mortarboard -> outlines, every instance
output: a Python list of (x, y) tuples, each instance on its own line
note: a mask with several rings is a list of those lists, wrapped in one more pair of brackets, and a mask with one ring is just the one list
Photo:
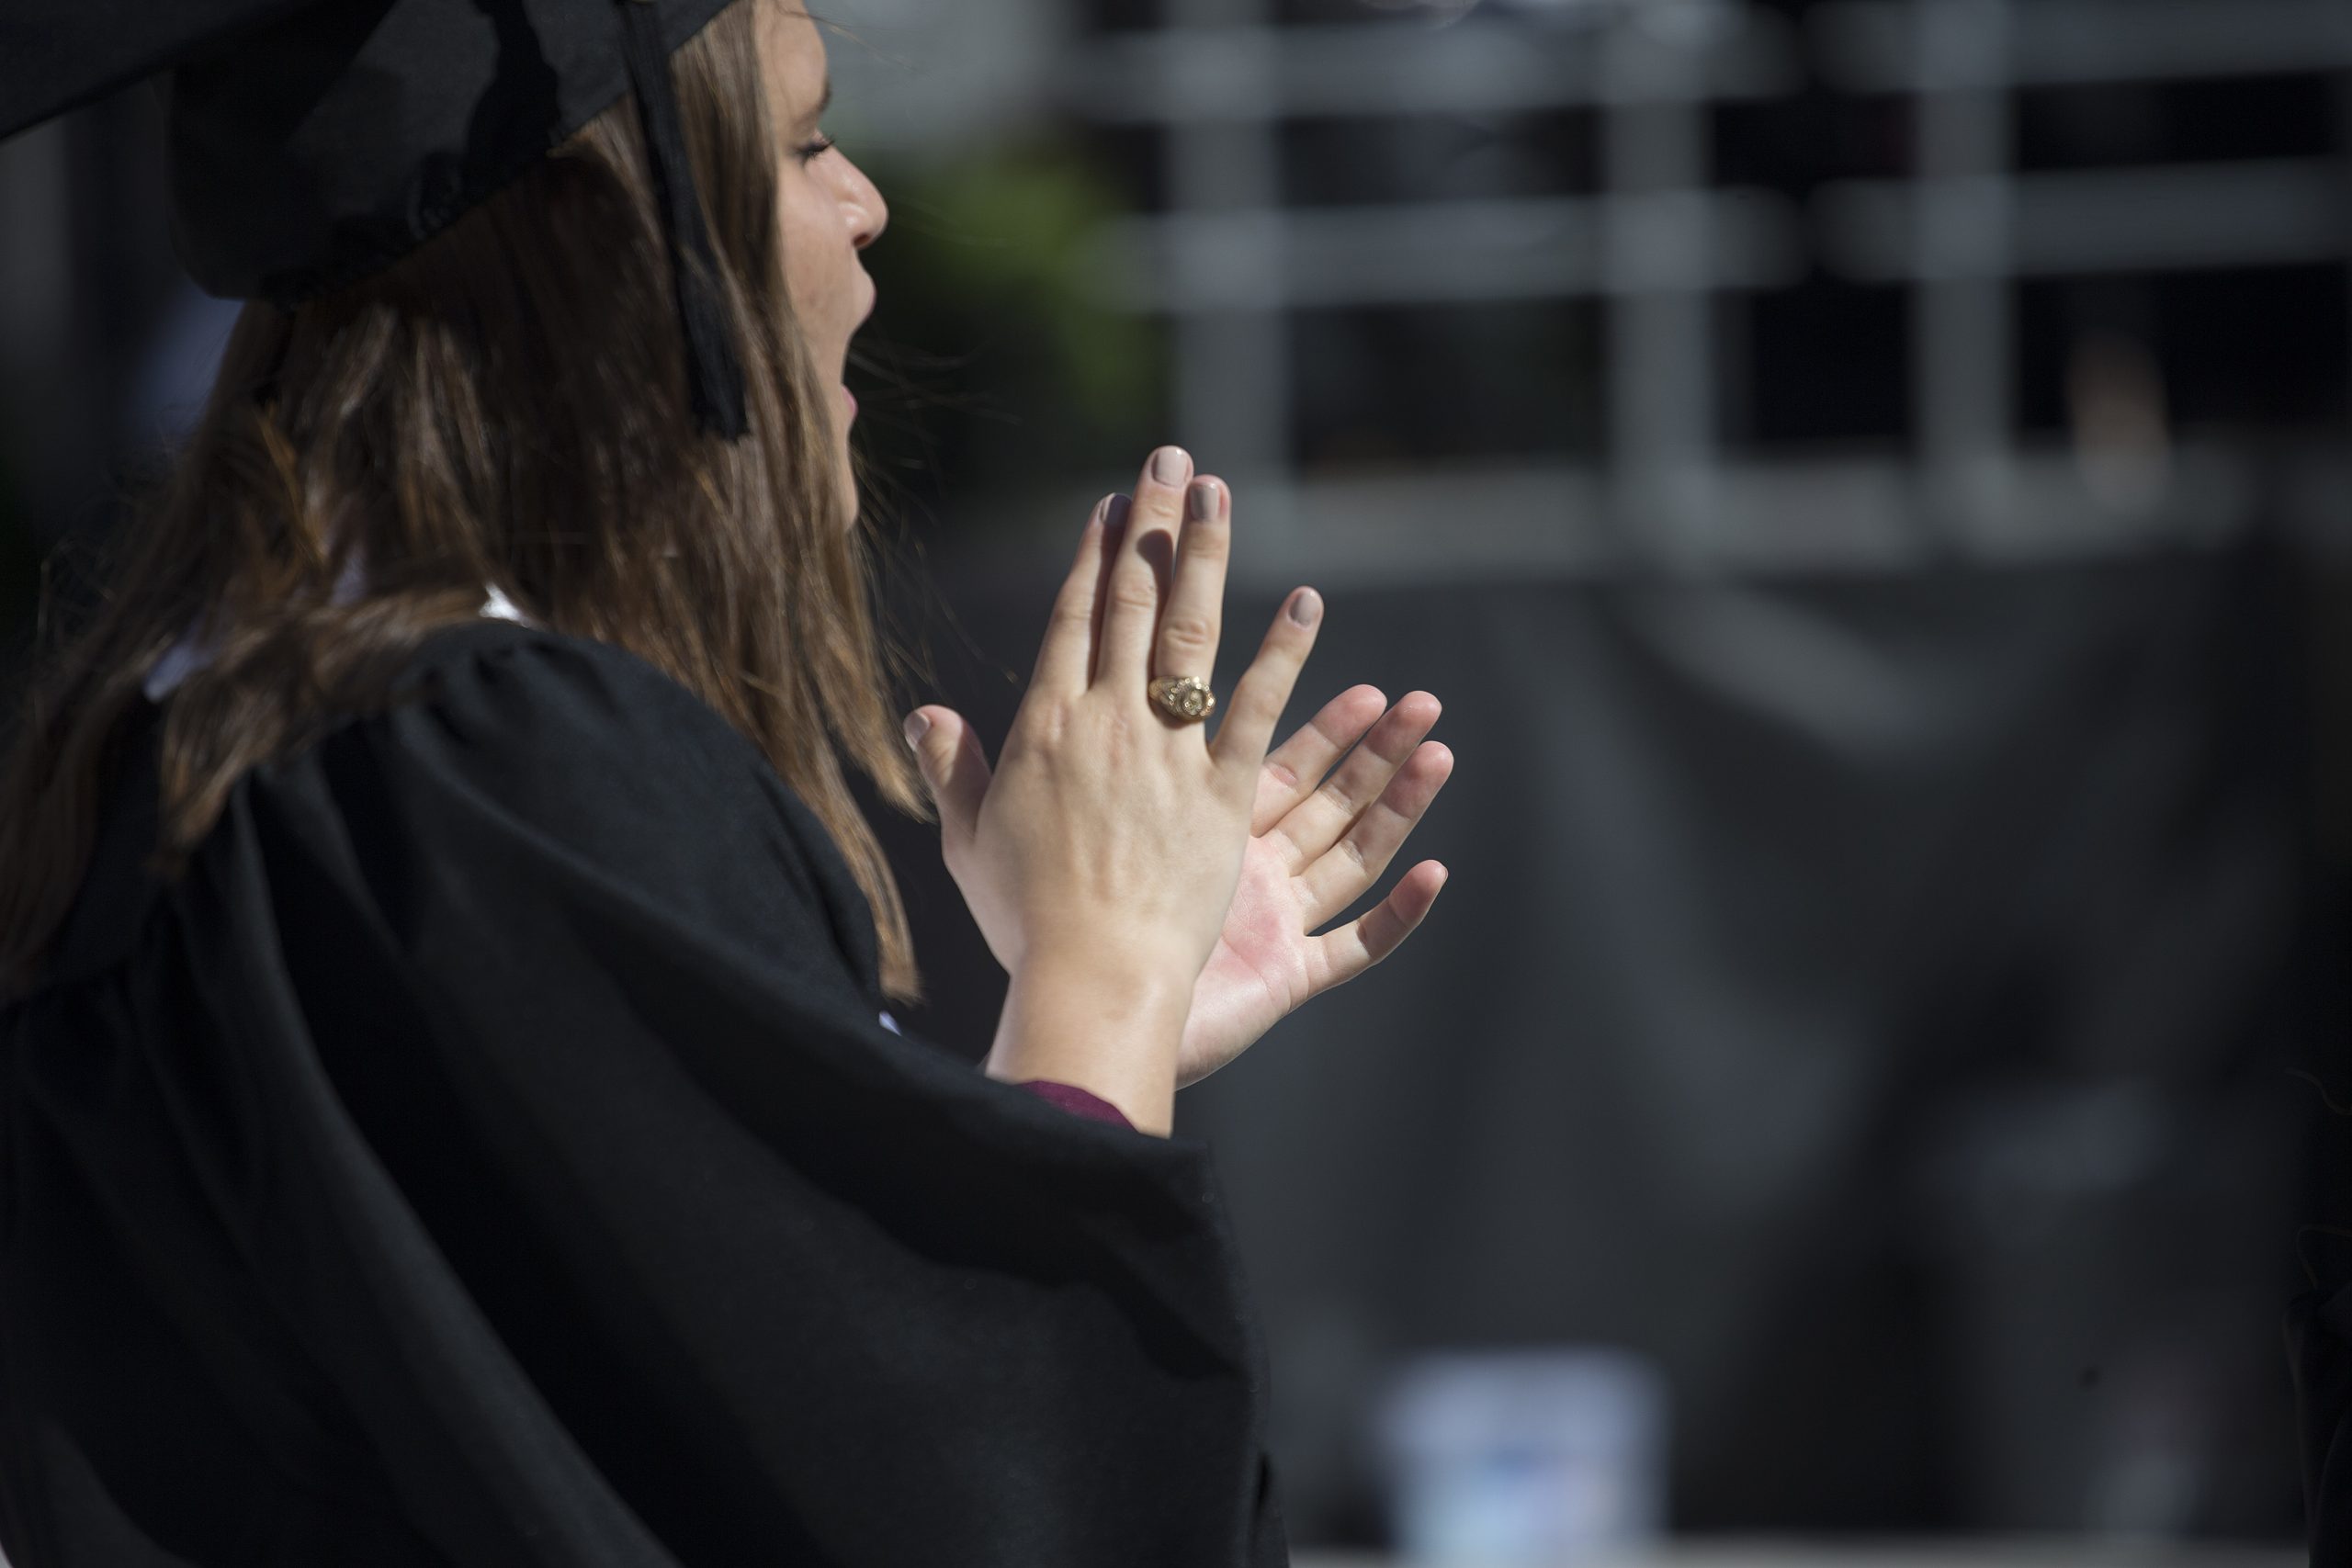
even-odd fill
[(0, 0), (0, 138), (147, 76), (164, 76), (175, 245), (195, 281), (213, 295), (292, 304), (385, 266), (447, 225), (631, 90), (635, 91), (671, 259), (695, 418), (703, 428), (732, 438), (746, 429), (741, 363), (716, 292), (716, 263), (691, 175), (668, 60), (730, 0)]

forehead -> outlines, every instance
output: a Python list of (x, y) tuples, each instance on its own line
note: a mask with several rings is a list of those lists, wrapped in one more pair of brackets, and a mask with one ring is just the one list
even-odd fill
[(772, 89), (778, 94), (787, 113), (797, 116), (814, 112), (824, 91), (827, 78), (827, 60), (822, 33), (807, 12), (790, 0), (766, 0), (757, 6), (757, 29), (763, 61)]

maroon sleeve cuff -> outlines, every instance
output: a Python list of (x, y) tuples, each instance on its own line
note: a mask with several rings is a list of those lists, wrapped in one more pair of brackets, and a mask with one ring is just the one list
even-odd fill
[(1117, 1107), (1088, 1091), (1074, 1086), (1048, 1080), (1023, 1080), (1013, 1086), (1076, 1115), (1132, 1129), (1133, 1123)]

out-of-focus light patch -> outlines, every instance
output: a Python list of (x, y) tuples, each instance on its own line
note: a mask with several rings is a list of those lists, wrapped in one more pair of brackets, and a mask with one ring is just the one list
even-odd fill
[(1358, 0), (1365, 9), (1376, 12), (1414, 15), (1435, 26), (1446, 26), (1476, 10), (1535, 14), (1545, 18), (1606, 23), (1642, 8), (1652, 0)]
[(1377, 1434), (1386, 1464), (1401, 1562), (1421, 1568), (1476, 1564), (1478, 1568), (1539, 1568), (1602, 1554), (1643, 1551), (1661, 1541), (1666, 1520), (1667, 1388), (1661, 1371), (1642, 1356), (1609, 1347), (1436, 1352), (1419, 1357), (1402, 1368), (1380, 1405)]
[(1670, 46), (1699, 47), (1712, 43), (1738, 29), (1744, 19), (1736, 0), (1357, 0), (1365, 10), (1417, 16), (1435, 26), (1451, 25), (1475, 10), (1516, 14), (1553, 24), (1605, 26), (1629, 22)]
[(2202, 1501), (2217, 1476), (2222, 1460), (2212, 1435), (2225, 1426), (2226, 1401), (2213, 1385), (2213, 1371), (2189, 1344), (2165, 1341), (2159, 1331), (2126, 1347), (2118, 1365), (2102, 1377), (2097, 1458), (2089, 1480), (2086, 1525), (2097, 1535), (2153, 1542), (2185, 1539), (2194, 1527)]
[(1366, 9), (1377, 12), (1409, 14), (1439, 26), (1451, 24), (1478, 6), (1482, 0), (1359, 0)]
[(2068, 366), (2067, 395), (2075, 459), (2082, 482), (2097, 502), (2117, 512), (2137, 514), (2152, 511), (2165, 500), (2172, 480), (2174, 452), (2166, 389), (2161, 368), (2146, 346), (2128, 337), (2105, 334), (2086, 337), (2074, 344)]
[(1745, 24), (1741, 6), (1733, 0), (1640, 0), (1631, 7), (1634, 21), (1663, 43), (1684, 48), (1700, 48), (1712, 45), (1737, 31)]

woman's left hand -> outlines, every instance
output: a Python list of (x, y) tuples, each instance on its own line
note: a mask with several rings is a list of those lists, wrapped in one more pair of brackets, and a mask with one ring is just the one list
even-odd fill
[[(1326, 933), (1312, 934), (1374, 884), (1451, 774), (1453, 756), (1442, 743), (1422, 741), (1442, 710), (1434, 695), (1412, 692), (1389, 709), (1378, 689), (1363, 684), (1343, 693), (1269, 755), (1261, 770), (1238, 886), (1220, 937), (1197, 980), (1178, 1059), (1178, 1086), (1194, 1083), (1237, 1057), (1279, 1020), (1317, 994), (1351, 979), (1395, 951), (1428, 913), (1449, 874), (1440, 863), (1427, 860), (1413, 866), (1374, 909)], [(1327, 781), (1323, 774), (1359, 736), (1365, 739)]]

